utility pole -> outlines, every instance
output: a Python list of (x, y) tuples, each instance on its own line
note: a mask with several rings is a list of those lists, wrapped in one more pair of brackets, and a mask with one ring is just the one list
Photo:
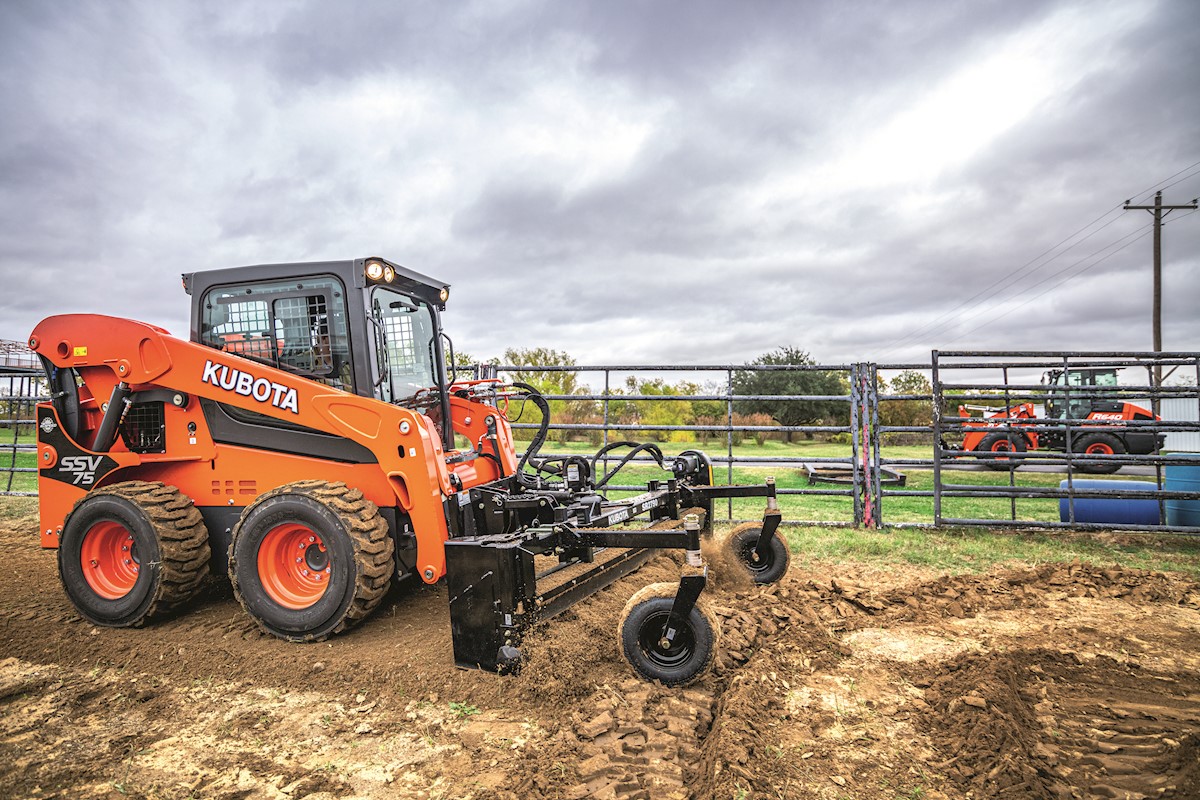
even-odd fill
[[(1152, 213), (1154, 221), (1153, 256), (1153, 348), (1156, 353), (1162, 353), (1161, 311), (1162, 283), (1162, 258), (1161, 235), (1164, 217), (1172, 210), (1194, 210), (1198, 207), (1196, 198), (1190, 204), (1172, 205), (1162, 205), (1162, 191), (1156, 191), (1154, 205), (1132, 205), (1132, 200), (1127, 200), (1124, 206), (1124, 210), (1146, 210)], [(1155, 365), (1155, 388), (1161, 388), (1162, 378), (1162, 365)]]

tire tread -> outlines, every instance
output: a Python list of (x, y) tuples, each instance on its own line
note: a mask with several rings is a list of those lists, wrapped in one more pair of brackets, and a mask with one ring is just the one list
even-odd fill
[[(259, 628), (271, 635), (291, 641), (321, 641), (351, 628), (370, 615), (383, 599), (390, 587), (393, 570), (394, 546), (387, 523), (374, 503), (365, 497), (361, 491), (344, 483), (310, 479), (283, 485), (261, 495), (243, 513), (242, 520), (259, 504), (274, 497), (302, 495), (319, 503), (335, 515), (351, 542), (355, 559), (355, 573), (353, 598), (339, 622), (325, 634), (284, 634), (269, 627), (254, 614), (250, 614)], [(235, 593), (241, 600), (235, 570), (231, 569), (230, 576)]]
[(208, 577), (211, 554), (208, 532), (201, 514), (191, 499), (178, 488), (161, 482), (127, 481), (97, 488), (77, 501), (64, 521), (64, 528), (68, 525), (71, 517), (81, 505), (99, 494), (115, 495), (134, 504), (150, 524), (155, 534), (160, 553), (158, 581), (152, 598), (141, 616), (128, 623), (128, 627), (139, 627), (172, 611), (193, 598), (200, 590)]

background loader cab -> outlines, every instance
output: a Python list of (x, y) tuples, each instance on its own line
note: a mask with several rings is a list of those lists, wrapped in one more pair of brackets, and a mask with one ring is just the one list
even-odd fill
[(1084, 368), (1065, 370), (1049, 370), (1042, 375), (1041, 383), (1049, 388), (1044, 404), (1046, 417), (1050, 419), (1070, 418), (1075, 419), (1086, 419), (1096, 405), (1108, 402), (1094, 396), (1085, 396), (1077, 394), (1070, 399), (1069, 408), (1065, 398), (1070, 388), (1064, 388), (1060, 391), (1054, 391), (1055, 387), (1115, 387), (1119, 385), (1117, 373), (1118, 368)]
[[(1071, 454), (1073, 466), (1081, 472), (1107, 474), (1117, 472), (1123, 464), (1119, 458), (1128, 454), (1144, 455), (1156, 452), (1162, 447), (1165, 437), (1146, 424), (1160, 418), (1143, 407), (1114, 398), (1118, 391), (1117, 367), (1048, 370), (1041, 378), (1042, 385), (1047, 387), (1044, 399), (1045, 418), (1037, 418), (1034, 402), (1027, 402), (997, 410), (988, 407), (963, 405), (959, 407), (960, 417), (969, 418), (972, 411), (984, 414), (982, 421), (963, 422), (963, 452), (972, 454), (991, 469), (1010, 470), (1020, 466), (1024, 452), (1038, 450), (1062, 451)], [(1047, 425), (1046, 420), (1062, 421), (1062, 425)]]

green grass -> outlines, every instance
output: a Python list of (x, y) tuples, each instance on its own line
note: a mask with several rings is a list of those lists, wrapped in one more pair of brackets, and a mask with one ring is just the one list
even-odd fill
[(807, 558), (836, 563), (847, 562), (918, 566), (951, 573), (986, 571), (998, 565), (1058, 563), (1078, 560), (1106, 566), (1115, 564), (1127, 568), (1183, 572), (1200, 581), (1200, 541), (1191, 538), (1148, 535), (1125, 535), (999, 531), (977, 528), (941, 530), (917, 529), (874, 529), (788, 526), (783, 529), (795, 561), (802, 565)]
[[(830, 561), (857, 561), (924, 566), (944, 571), (975, 571), (1010, 562), (1034, 563), (1081, 560), (1146, 569), (1183, 571), (1200, 578), (1200, 541), (1184, 537), (1128, 536), (1123, 538), (1067, 533), (1035, 533), (974, 528), (957, 530), (866, 529), (786, 526), (786, 535), (794, 554)], [(933, 522), (933, 498), (888, 494), (897, 491), (933, 491), (933, 471), (906, 467), (906, 487), (884, 487), (882, 514), (885, 524)], [(781, 495), (779, 500), (785, 520), (851, 523), (854, 515), (851, 496)], [(801, 461), (813, 458), (849, 458), (849, 445), (803, 441), (790, 444), (772, 440), (758, 446), (752, 439), (734, 448), (734, 456), (788, 457)], [(733, 483), (760, 484), (767, 475), (774, 475), (779, 489), (820, 490), (849, 490), (844, 485), (810, 484), (803, 470), (782, 466), (733, 469)], [(1012, 501), (1006, 498), (943, 498), (943, 517), (1007, 520), (1012, 518)], [(1033, 524), (1059, 520), (1057, 499), (1016, 499), (1016, 518)], [(976, 486), (1009, 486), (1010, 474), (1003, 472), (944, 470), (943, 481)], [(16, 520), (37, 514), (37, 498), (0, 497), (0, 520)], [(642, 486), (647, 480), (671, 477), (656, 467), (640, 464), (625, 467), (613, 483)], [(1063, 475), (1018, 470), (1010, 476), (1018, 486), (1057, 487)], [(761, 517), (764, 501), (754, 498), (732, 501), (733, 519), (755, 519)], [(704, 446), (698, 443), (664, 443), (660, 445), (667, 456), (689, 449), (703, 449), (715, 455), (726, 451), (723, 437)], [(591, 455), (597, 449), (586, 442), (549, 443), (542, 449), (547, 453)], [(929, 458), (928, 446), (888, 446), (883, 449), (884, 458)], [(18, 473), (13, 476), (13, 491), (36, 491), (36, 473)], [(7, 489), (9, 475), (3, 468), (13, 464), (13, 451), (0, 448), (0, 490)], [(35, 453), (17, 453), (16, 466), (35, 467)], [(728, 501), (718, 501), (714, 512), (718, 524), (728, 515)], [(728, 469), (722, 465), (713, 469), (717, 483), (728, 483)], [(0, 445), (12, 443), (12, 430), (0, 429)], [(34, 443), (33, 435), (21, 435), (19, 443)], [(629, 496), (630, 492), (612, 492), (613, 497)]]
[[(922, 491), (932, 492), (934, 484), (932, 469), (910, 469), (905, 471), (906, 485), (902, 488), (885, 486), (881, 504), (884, 523), (933, 522), (933, 498), (892, 495), (888, 492)], [(818, 522), (853, 522), (853, 501), (851, 497), (810, 494), (780, 495), (780, 505), (785, 519)], [(807, 476), (802, 470), (790, 467), (770, 468), (734, 468), (732, 484), (761, 484), (767, 475), (774, 475), (778, 489), (796, 489), (808, 492), (824, 490), (850, 490), (849, 486), (825, 483), (809, 484)], [(1012, 520), (1012, 501), (1007, 498), (968, 497), (964, 498), (942, 497), (942, 514), (946, 518)], [(1059, 520), (1058, 502), (1056, 498), (1016, 499), (1016, 519), (1034, 522), (1055, 522)], [(943, 482), (982, 487), (1008, 487), (1010, 473), (956, 470), (943, 472)], [(640, 485), (651, 479), (662, 479), (670, 475), (653, 466), (631, 465), (621, 470), (613, 481), (614, 485)], [(1016, 471), (1014, 479), (1017, 486), (1057, 488), (1064, 476), (1060, 474), (1025, 472)], [(752, 518), (761, 514), (763, 500), (755, 498), (734, 500), (732, 506), (734, 519)], [(713, 479), (719, 484), (729, 483), (727, 469), (716, 468)], [(728, 513), (728, 501), (718, 501), (715, 511), (718, 520)], [(613, 492), (612, 497), (629, 496), (629, 492)]]
[[(1182, 572), (1200, 581), (1200, 539), (1176, 536), (1095, 534), (1064, 532), (1049, 533), (1014, 530), (997, 531), (981, 528), (945, 529), (887, 528), (879, 530), (845, 527), (787, 525), (782, 529), (797, 566), (801, 569), (808, 559), (834, 563), (852, 562), (879, 565), (917, 566), (948, 573), (984, 572), (998, 565), (1052, 563), (1079, 560), (1105, 566), (1113, 564), (1128, 568)], [(37, 515), (37, 498), (0, 497), (0, 521), (13, 522)], [(743, 515), (747, 517), (761, 515), (761, 504)]]
[[(851, 445), (819, 441), (799, 441), (788, 443), (776, 440), (767, 440), (760, 446), (750, 436), (743, 443), (733, 447), (733, 456), (746, 457), (792, 458), (800, 461), (817, 458), (850, 458), (852, 454)], [(688, 442), (654, 442), (667, 455), (676, 455), (685, 450), (700, 450), (714, 456), (727, 454), (728, 448), (725, 436), (711, 437), (707, 444), (698, 441)], [(886, 445), (880, 449), (882, 457), (890, 459), (928, 459), (933, 457), (930, 445)], [(540, 450), (545, 454), (580, 455), (590, 456), (600, 448), (587, 442), (574, 441), (563, 443), (548, 440)], [(610, 442), (622, 441), (621, 433), (631, 434), (627, 439), (638, 440), (637, 431), (612, 431), (609, 437)], [(529, 441), (515, 441), (517, 451), (523, 451), (528, 445)], [(614, 455), (619, 459), (625, 451), (617, 450)]]
[(12, 444), (29, 445), (36, 445), (36, 437), (31, 433), (22, 433), (15, 438), (11, 428), (0, 428), (0, 491), (16, 491), (31, 492), (37, 490), (37, 473), (15, 473), (10, 471), (12, 467), (23, 468), (36, 468), (36, 453), (32, 451), (17, 452), (12, 448)]
[[(853, 522), (853, 502), (850, 496), (820, 495), (815, 491), (848, 490), (848, 486), (825, 483), (809, 484), (806, 472), (793, 466), (782, 464), (770, 467), (735, 467), (731, 482), (727, 465), (714, 465), (714, 478), (717, 483), (761, 483), (767, 475), (775, 475), (778, 488), (802, 490), (808, 494), (782, 496), (780, 502), (786, 519), (829, 522)], [(1059, 521), (1057, 498), (1016, 499), (1015, 504), (1008, 498), (942, 497), (943, 518), (1045, 522)], [(904, 467), (905, 487), (883, 487), (882, 513), (885, 523), (927, 523), (933, 521), (934, 498), (905, 496), (900, 492), (933, 492), (934, 482), (932, 468)], [(737, 457), (787, 457), (800, 462), (817, 458), (851, 458), (850, 445), (813, 441), (787, 443), (771, 440), (760, 446), (750, 441), (732, 449)], [(1009, 486), (1008, 472), (943, 470), (943, 483), (1001, 487)], [(664, 472), (640, 462), (624, 468), (613, 482), (618, 485), (640, 485), (651, 479), (662, 479)], [(886, 445), (881, 452), (883, 458), (895, 460), (932, 458), (930, 447), (921, 445)], [(1017, 486), (1057, 488), (1064, 474), (1017, 471), (1014, 478)], [(544, 453), (590, 455), (597, 449), (585, 442), (549, 443), (542, 448)], [(687, 449), (706, 449), (711, 455), (723, 454), (726, 450), (723, 440), (705, 448), (697, 443), (661, 443), (664, 455), (671, 456)], [(760, 500), (736, 500), (733, 504), (733, 518), (748, 518), (760, 514)], [(728, 513), (728, 502), (722, 500), (717, 507), (718, 517)], [(614, 467), (623, 451), (618, 450), (609, 465)], [(628, 492), (611, 494), (615, 497), (628, 496)], [(528, 443), (518, 442), (518, 450)]]
[[(735, 467), (732, 482), (736, 484), (761, 484), (767, 475), (775, 475), (779, 489), (803, 490), (806, 494), (781, 496), (780, 501), (785, 519), (818, 522), (853, 522), (853, 502), (848, 493), (842, 496), (814, 494), (818, 491), (849, 491), (847, 486), (827, 483), (809, 484), (806, 473), (794, 467), (781, 465), (774, 467)], [(962, 498), (942, 497), (942, 513), (945, 518), (1053, 522), (1059, 520), (1058, 499), (1016, 499), (1015, 508), (1009, 499), (972, 497)], [(933, 491), (933, 472), (929, 469), (905, 468), (906, 487), (884, 487), (881, 507), (884, 523), (927, 523), (933, 521), (933, 498), (904, 496), (893, 492)], [(734, 449), (735, 455), (746, 457), (761, 456), (785, 456), (801, 460), (820, 457), (850, 457), (849, 446), (818, 442), (786, 443), (768, 440), (761, 447), (751, 442)], [(943, 472), (943, 481), (978, 486), (1009, 486), (1009, 473), (953, 470)], [(8, 490), (11, 475), (11, 491), (36, 491), (37, 473), (10, 473), (3, 470), (14, 463), (13, 452), (0, 449), (0, 490)], [(619, 485), (643, 485), (649, 480), (670, 477), (656, 467), (639, 463), (625, 467), (613, 482)], [(1017, 471), (1014, 476), (1018, 486), (1057, 487), (1063, 475)], [(746, 499), (732, 502), (732, 518), (755, 518), (761, 514), (762, 500)], [(887, 447), (884, 452), (889, 458), (919, 458), (931, 455), (923, 446)], [(563, 445), (551, 443), (544, 448), (547, 452), (590, 454), (595, 451), (588, 443), (574, 442)], [(15, 454), (16, 467), (36, 467), (36, 454), (30, 451)], [(697, 446), (693, 443), (666, 443), (662, 445), (667, 456)], [(730, 483), (728, 467), (716, 465), (713, 476), (718, 483)], [(719, 501), (716, 508), (717, 519), (730, 514), (728, 501)], [(33, 443), (33, 436), (21, 436), (22, 443)], [(627, 496), (631, 493), (614, 492), (613, 497)]]

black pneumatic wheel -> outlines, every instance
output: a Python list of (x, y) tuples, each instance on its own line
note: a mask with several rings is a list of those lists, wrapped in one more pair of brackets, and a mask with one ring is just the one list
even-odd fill
[[(1090, 433), (1079, 437), (1072, 443), (1073, 449), (1076, 453), (1088, 455), (1124, 455), (1127, 451), (1124, 445), (1118, 437), (1107, 433)], [(1117, 472), (1122, 465), (1118, 463), (1114, 463), (1095, 461), (1083, 461), (1077, 464), (1079, 471), (1094, 474), (1111, 474)]]
[(645, 587), (632, 596), (622, 611), (618, 626), (618, 634), (625, 657), (635, 671), (644, 678), (659, 681), (668, 686), (680, 686), (690, 684), (704, 675), (712, 665), (720, 633), (719, 620), (700, 599), (668, 648), (663, 645), (664, 634), (678, 588), (676, 583), (655, 583)]
[(725, 544), (726, 552), (737, 563), (745, 568), (753, 581), (759, 584), (775, 583), (784, 577), (789, 566), (790, 556), (786, 543), (777, 533), (772, 537), (769, 548), (764, 556), (760, 557), (754, 552), (762, 529), (761, 523), (745, 523), (734, 528), (729, 534)]
[(264, 631), (288, 641), (317, 641), (342, 631), (365, 619), (385, 596), (393, 573), (394, 544), (377, 506), (347, 484), (312, 480), (287, 484), (261, 496), (245, 510), (233, 531), (229, 554), (229, 572), (236, 599)]
[(976, 448), (977, 457), (982, 460), (987, 467), (994, 470), (1010, 470), (1018, 468), (1024, 459), (1019, 455), (1026, 452), (1027, 446), (1023, 436), (1011, 433), (991, 433), (984, 437)]
[(67, 595), (81, 615), (94, 624), (115, 627), (139, 626), (196, 596), (209, 573), (210, 550), (207, 530), (192, 500), (175, 487), (156, 482), (131, 481), (98, 488), (79, 500), (65, 520), (58, 553), (58, 570)]

